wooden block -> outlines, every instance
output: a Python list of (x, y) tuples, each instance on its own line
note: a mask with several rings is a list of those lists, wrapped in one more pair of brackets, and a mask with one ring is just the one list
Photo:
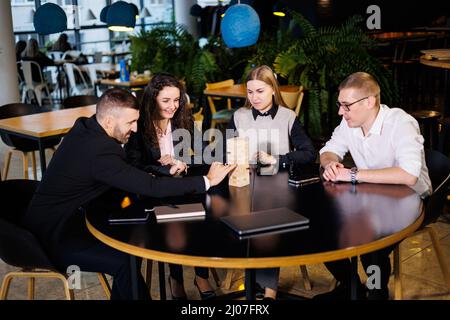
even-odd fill
[(248, 142), (248, 138), (243, 138), (238, 137), (232, 138), (227, 140), (227, 163), (234, 164), (244, 165), (249, 163), (248, 150), (249, 146)]
[(229, 185), (231, 186), (240, 187), (249, 185), (250, 183), (249, 165), (248, 164), (246, 165), (238, 165), (236, 169), (230, 174), (229, 181)]
[(229, 186), (241, 187), (246, 186), (250, 184), (249, 168), (248, 149), (248, 139), (236, 137), (237, 138), (227, 139), (227, 163), (232, 164), (238, 164), (237, 168), (230, 174), (229, 179)]

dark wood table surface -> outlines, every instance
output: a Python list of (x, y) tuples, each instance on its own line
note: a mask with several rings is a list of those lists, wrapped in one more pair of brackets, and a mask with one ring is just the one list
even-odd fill
[[(154, 216), (146, 224), (111, 225), (106, 221), (111, 211), (118, 210), (122, 198), (118, 193), (113, 197), (106, 195), (86, 208), (86, 217), (88, 228), (95, 237), (108, 245), (135, 256), (164, 262), (195, 266), (223, 268), (242, 268), (246, 269), (291, 266), (312, 264), (354, 257), (386, 247), (399, 242), (417, 229), (423, 220), (422, 202), (418, 194), (406, 186), (373, 184), (360, 184), (353, 186), (348, 183), (334, 183), (321, 182), (300, 188), (295, 188), (288, 185), (288, 173), (283, 171), (274, 176), (259, 176), (252, 174), (250, 186), (239, 188), (229, 187), (226, 181), (220, 185), (211, 189), (207, 195), (175, 198), (163, 200), (172, 204), (202, 201), (206, 209), (206, 218), (202, 221), (156, 223)], [(309, 229), (279, 234), (264, 235), (240, 241), (233, 231), (221, 222), (220, 218), (227, 215), (242, 215), (254, 211), (280, 207), (287, 207), (309, 218)], [(157, 204), (159, 200), (129, 196), (136, 205), (150, 207)]]

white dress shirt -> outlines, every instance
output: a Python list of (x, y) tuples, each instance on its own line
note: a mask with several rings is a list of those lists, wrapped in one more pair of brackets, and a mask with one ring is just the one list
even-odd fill
[(368, 134), (364, 137), (362, 128), (350, 128), (344, 118), (340, 124), (334, 131), (332, 137), (320, 151), (320, 154), (327, 152), (332, 152), (342, 159), (347, 152), (349, 151), (356, 165), (360, 169), (381, 169), (393, 167), (399, 167), (419, 179), (412, 188), (421, 195), (425, 195), (431, 192), (431, 185), (425, 160), (423, 144), (424, 140), (420, 132), (419, 126), (416, 120), (400, 108), (390, 108), (385, 105), (381, 105), (377, 116)]

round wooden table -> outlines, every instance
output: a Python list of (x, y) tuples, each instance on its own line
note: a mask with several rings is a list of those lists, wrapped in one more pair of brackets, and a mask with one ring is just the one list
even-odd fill
[[(254, 269), (305, 265), (350, 258), (356, 267), (357, 256), (396, 244), (419, 228), (423, 220), (423, 205), (419, 195), (406, 186), (395, 185), (361, 184), (354, 186), (348, 183), (318, 183), (299, 188), (288, 186), (288, 172), (280, 172), (274, 176), (262, 176), (252, 175), (250, 186), (238, 188), (230, 187), (225, 183), (209, 190), (208, 195), (163, 199), (167, 203), (181, 203), (202, 201), (206, 209), (205, 219), (201, 221), (182, 221), (166, 223), (157, 223), (154, 217), (144, 224), (113, 225), (108, 223), (107, 219), (112, 210), (118, 210), (121, 200), (119, 196), (106, 195), (86, 208), (86, 222), (89, 230), (99, 240), (112, 247), (134, 256), (158, 261), (193, 266), (224, 268), (246, 268), (246, 280), (247, 298), (254, 298)], [(227, 215), (242, 215), (250, 212), (281, 207), (287, 207), (309, 218), (309, 229), (278, 234), (262, 235), (240, 241), (234, 232), (221, 222), (220, 218)], [(158, 205), (158, 200), (131, 198), (136, 204), (149, 206)]]

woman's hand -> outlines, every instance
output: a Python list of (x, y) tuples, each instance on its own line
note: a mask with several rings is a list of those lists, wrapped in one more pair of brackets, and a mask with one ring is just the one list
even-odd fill
[(263, 151), (259, 151), (258, 153), (257, 151), (257, 156), (258, 162), (260, 162), (262, 164), (268, 164), (273, 165), (277, 163), (277, 159), (273, 156)]
[(172, 157), (172, 156), (168, 154), (163, 156), (157, 161), (160, 162), (162, 166), (169, 165), (175, 165), (177, 160)]
[(169, 171), (170, 174), (173, 175), (178, 175), (186, 171), (187, 171), (187, 164), (181, 161), (177, 160), (175, 160), (175, 164), (172, 165)]

